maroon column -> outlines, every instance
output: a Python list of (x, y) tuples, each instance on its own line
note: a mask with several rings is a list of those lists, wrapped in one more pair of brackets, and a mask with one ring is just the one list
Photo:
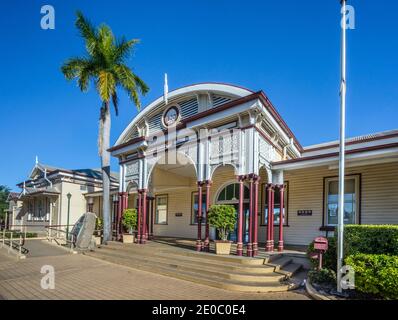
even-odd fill
[(271, 251), (274, 251), (274, 204), (275, 196), (274, 198), (275, 192), (275, 188), (274, 184), (272, 189), (271, 196), (271, 216), (271, 240), (270, 238), (271, 244)]
[(255, 179), (254, 184), (254, 211), (253, 222), (254, 226), (253, 227), (253, 256), (257, 256), (258, 252), (258, 189), (260, 177), (258, 175)]
[(116, 234), (116, 240), (120, 239), (119, 238), (119, 233), (118, 228), (119, 220), (118, 222), (119, 214), (118, 210), (119, 204), (119, 199), (117, 196), (117, 200), (114, 200), (113, 203), (113, 230), (115, 230)]
[(138, 194), (137, 215), (138, 215), (137, 222), (137, 232), (138, 230), (137, 235), (137, 243), (141, 243), (142, 229), (141, 209), (141, 202), (142, 204), (141, 198), (142, 200), (141, 190), (138, 190)]
[(117, 240), (121, 240), (122, 238), (123, 230), (122, 223), (122, 219), (123, 213), (126, 208), (126, 203), (125, 199), (128, 196), (126, 192), (120, 192), (119, 194), (119, 198), (117, 214)]
[(145, 244), (148, 236), (147, 225), (147, 203), (146, 198), (147, 192), (144, 188), (144, 190), (142, 190), (142, 199), (141, 197), (142, 205), (142, 228), (141, 243), (144, 244)]
[(198, 213), (197, 217), (198, 227), (197, 241), (196, 246), (196, 251), (201, 251), (202, 245), (202, 232), (201, 228), (202, 222), (202, 182), (198, 182)]
[(284, 185), (280, 185), (279, 187), (280, 197), (280, 210), (279, 229), (279, 234), (278, 251), (281, 252), (284, 250), (283, 231), (283, 219), (285, 215), (284, 214), (284, 189), (285, 189)]
[(150, 235), (149, 233), (150, 239), (153, 239), (153, 229), (154, 213), (154, 200), (152, 197), (150, 200)]
[(272, 188), (273, 188), (272, 184), (267, 184), (268, 200), (267, 206), (268, 210), (267, 221), (267, 232), (266, 251), (268, 252), (272, 251), (271, 238), (271, 218), (272, 196)]
[(243, 253), (243, 215), (244, 217), (243, 211), (244, 191), (244, 181), (245, 177), (243, 176), (238, 176), (239, 186), (239, 205), (238, 220), (237, 241), (237, 255), (242, 257)]
[(209, 229), (208, 214), (210, 206), (210, 192), (212, 181), (208, 180), (206, 182), (206, 223), (204, 247), (204, 251), (209, 252), (210, 250), (209, 233)]
[(246, 253), (248, 257), (252, 257), (253, 255), (253, 209), (254, 205), (253, 198), (253, 177), (251, 177), (250, 180), (250, 193), (249, 212), (249, 222), (248, 238), (247, 249), (247, 253)]

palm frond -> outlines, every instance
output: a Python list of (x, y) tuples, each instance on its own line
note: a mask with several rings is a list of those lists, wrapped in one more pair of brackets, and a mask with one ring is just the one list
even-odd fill
[(140, 40), (138, 39), (127, 40), (123, 37), (122, 39), (116, 41), (114, 56), (114, 61), (117, 63), (123, 63), (126, 59), (130, 57), (134, 48), (134, 46), (140, 42)]
[(85, 41), (87, 51), (91, 54), (93, 54), (97, 43), (98, 37), (96, 30), (88, 19), (84, 17), (84, 15), (79, 11), (76, 12), (77, 18), (75, 24), (80, 33), (80, 34)]
[(67, 80), (71, 80), (78, 77), (80, 74), (81, 70), (83, 70), (87, 65), (87, 60), (83, 58), (70, 58), (62, 65), (61, 70)]
[(111, 72), (104, 71), (100, 71), (99, 74), (97, 82), (97, 90), (100, 96), (102, 101), (109, 102), (113, 94), (115, 93), (116, 89), (115, 79)]
[(136, 83), (142, 95), (147, 95), (145, 94), (149, 92), (149, 88), (145, 82), (139, 77), (134, 73), (133, 72), (133, 76)]

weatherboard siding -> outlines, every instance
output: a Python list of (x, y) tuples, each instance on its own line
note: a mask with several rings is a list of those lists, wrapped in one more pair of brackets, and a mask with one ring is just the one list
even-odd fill
[[(289, 227), (285, 228), (285, 242), (289, 244), (299, 244), (306, 245), (317, 236), (326, 234), (318, 230), (322, 225), (323, 206), (324, 178), (329, 177), (338, 176), (338, 169), (329, 170), (328, 167), (315, 168), (296, 170), (285, 172), (285, 180), (289, 183), (288, 206), (288, 217)], [(398, 167), (397, 163), (385, 164), (346, 168), (346, 174), (361, 174), (360, 199), (361, 224), (398, 224)], [(297, 216), (297, 210), (312, 210), (312, 216)]]

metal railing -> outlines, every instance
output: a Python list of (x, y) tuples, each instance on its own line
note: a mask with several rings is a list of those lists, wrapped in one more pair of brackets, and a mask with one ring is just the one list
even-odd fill
[(75, 235), (70, 232), (74, 225), (48, 225), (50, 226), (45, 226), (47, 233), (47, 239), (50, 243), (54, 241), (57, 245), (69, 247), (70, 251), (73, 251), (76, 242)]
[(15, 231), (12, 231), (4, 229), (1, 232), (1, 241), (0, 239), (1, 248), (7, 248), (9, 254), (10, 253), (16, 253), (21, 257), (22, 255), (26, 255), (29, 251), (28, 249), (24, 247), (26, 235), (21, 232), (14, 238)]

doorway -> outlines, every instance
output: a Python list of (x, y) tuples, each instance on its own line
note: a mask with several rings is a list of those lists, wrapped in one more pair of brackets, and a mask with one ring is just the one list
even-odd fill
[[(216, 203), (219, 204), (230, 205), (234, 207), (235, 211), (236, 218), (236, 222), (234, 230), (230, 233), (228, 238), (230, 241), (237, 242), (237, 235), (238, 231), (237, 229), (238, 225), (239, 209), (239, 183), (232, 183), (222, 188), (218, 195)], [(249, 239), (249, 189), (245, 184), (244, 188), (244, 192), (243, 215), (243, 242), (247, 243)]]

